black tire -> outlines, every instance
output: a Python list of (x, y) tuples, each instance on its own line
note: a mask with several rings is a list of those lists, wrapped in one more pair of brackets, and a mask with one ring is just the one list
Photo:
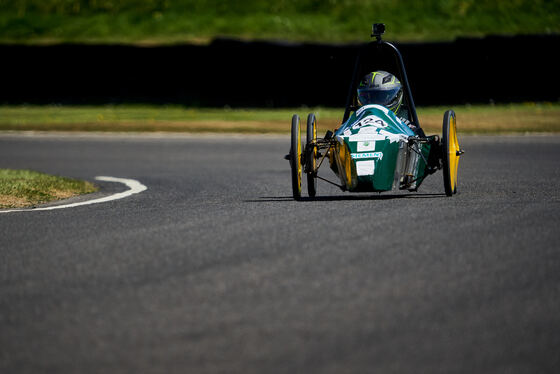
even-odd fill
[(459, 154), (458, 155), (459, 149), (456, 134), (456, 117), (454, 111), (449, 110), (444, 113), (441, 142), (442, 146), (443, 179), (445, 192), (446, 196), (451, 196), (457, 192), (457, 169)]
[(306, 161), (307, 179), (307, 183), (308, 193), (311, 198), (316, 196), (317, 181), (316, 174), (317, 146), (316, 145), (317, 131), (316, 118), (314, 114), (310, 113), (307, 118), (307, 137), (306, 148), (305, 153), (308, 157)]
[(290, 159), (291, 172), (292, 190), (293, 198), (297, 200), (301, 200), (301, 182), (302, 176), (301, 153), (301, 138), (300, 119), (298, 115), (294, 114), (292, 118), (291, 129), (291, 136)]

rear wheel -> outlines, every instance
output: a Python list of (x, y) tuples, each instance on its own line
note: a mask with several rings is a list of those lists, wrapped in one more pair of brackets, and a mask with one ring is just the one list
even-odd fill
[(457, 192), (458, 170), (458, 166), (459, 158), (462, 153), (459, 147), (456, 129), (456, 117), (454, 111), (448, 109), (444, 115), (442, 133), (442, 153), (443, 175), (445, 192), (447, 196), (451, 196)]
[(291, 172), (292, 188), (293, 198), (297, 200), (301, 199), (301, 183), (302, 175), (301, 152), (302, 154), (301, 138), (300, 119), (298, 115), (294, 114), (292, 118), (291, 129), (291, 137), (290, 158)]
[(315, 197), (317, 184), (316, 173), (317, 147), (316, 143), (317, 137), (317, 132), (316, 117), (312, 113), (308, 115), (307, 122), (307, 139), (306, 146), (305, 155), (307, 155), (306, 163), (306, 167), (307, 183), (308, 193), (310, 197)]

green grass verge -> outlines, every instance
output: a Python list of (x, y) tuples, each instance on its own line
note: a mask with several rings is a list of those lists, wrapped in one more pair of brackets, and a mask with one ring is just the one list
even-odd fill
[(54, 176), (30, 170), (22, 170), (0, 169), (0, 208), (21, 208), (67, 198), (96, 191), (97, 189), (92, 183), (63, 177)]
[(275, 1), (257, 0), (224, 1), (220, 0), (94, 0), (0, 0), (0, 42), (25, 43), (83, 42), (88, 43), (151, 43), (206, 42), (217, 36), (257, 39), (272, 39), (329, 42), (367, 41), (371, 22), (385, 22), (388, 27), (387, 39), (403, 41), (451, 40), (459, 36), (478, 36), (490, 34), (523, 34), (560, 32), (560, 0), (477, 1), (469, 0), (401, 0), (343, 0), (279, 0)]
[[(6, 106), (0, 106), (0, 131), (91, 131), (124, 132), (202, 132), (225, 133), (288, 133), (291, 115), (297, 112), (304, 121), (309, 111), (317, 115), (320, 132), (338, 127), (343, 114), (343, 109), (322, 108), (264, 109), (225, 109), (192, 108), (177, 106), (124, 105), (90, 106)], [(479, 105), (457, 106), (453, 107), (457, 115), (458, 131), (463, 133), (546, 132), (560, 132), (560, 103), (528, 103), (520, 104), (485, 106)], [(440, 132), (443, 114), (447, 107), (421, 107), (417, 109), (420, 122), (427, 132)]]

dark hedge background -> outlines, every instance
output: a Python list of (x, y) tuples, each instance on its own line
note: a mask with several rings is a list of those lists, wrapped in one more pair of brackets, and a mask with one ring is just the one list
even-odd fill
[[(64, 45), (40, 46), (0, 45), (0, 104), (43, 104), (162, 103), (215, 107), (251, 107), (344, 106), (356, 56), (361, 45), (326, 45), (293, 43), (243, 42), (235, 40), (218, 39), (207, 46), (188, 45), (153, 47), (90, 45)], [(396, 44), (403, 55), (416, 105), (444, 105), (472, 103), (539, 101), (558, 101), (560, 57), (555, 52), (560, 42), (560, 35), (489, 37), (478, 39), (462, 39), (445, 43)]]

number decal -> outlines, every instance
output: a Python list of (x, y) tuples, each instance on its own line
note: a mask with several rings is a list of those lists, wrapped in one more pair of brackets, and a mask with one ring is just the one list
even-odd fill
[(352, 128), (354, 130), (360, 129), (362, 127), (367, 126), (371, 126), (379, 128), (384, 128), (388, 126), (388, 124), (380, 118), (376, 116), (371, 115), (364, 118), (353, 125)]

